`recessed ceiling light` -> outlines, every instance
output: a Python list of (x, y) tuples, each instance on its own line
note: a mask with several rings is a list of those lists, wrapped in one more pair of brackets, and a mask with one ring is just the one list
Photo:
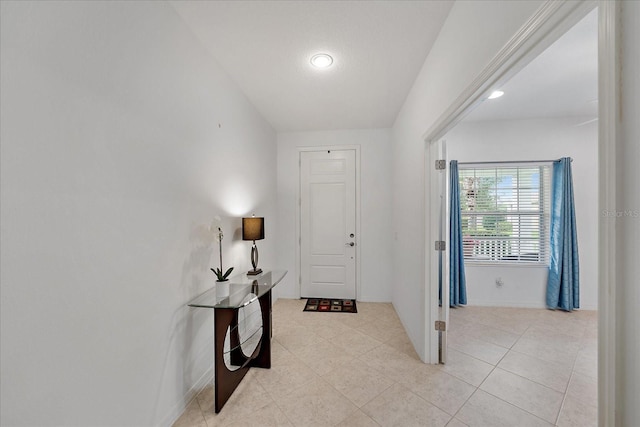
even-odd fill
[(312, 65), (316, 67), (317, 68), (326, 68), (332, 65), (333, 62), (333, 58), (329, 55), (324, 53), (320, 53), (313, 56), (310, 61)]
[(499, 90), (496, 90), (489, 95), (488, 99), (495, 99), (500, 97), (504, 95), (504, 92)]

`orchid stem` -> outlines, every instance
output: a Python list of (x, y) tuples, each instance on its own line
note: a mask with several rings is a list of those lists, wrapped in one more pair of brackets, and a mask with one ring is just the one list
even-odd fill
[(222, 233), (220, 228), (218, 226), (219, 234), (219, 248), (220, 266), (220, 271), (222, 275), (223, 264), (222, 266)]

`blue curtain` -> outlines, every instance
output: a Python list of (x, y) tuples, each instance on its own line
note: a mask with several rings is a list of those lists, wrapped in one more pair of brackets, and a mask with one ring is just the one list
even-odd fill
[(569, 312), (579, 307), (579, 271), (578, 248), (571, 166), (571, 158), (563, 158), (553, 164), (552, 204), (551, 209), (551, 255), (546, 298), (547, 306), (552, 309), (561, 309)]
[(455, 307), (467, 303), (463, 245), (463, 241), (461, 221), (459, 183), (458, 164), (456, 160), (450, 161), (450, 220), (449, 243), (450, 267), (449, 277), (450, 297), (450, 306)]

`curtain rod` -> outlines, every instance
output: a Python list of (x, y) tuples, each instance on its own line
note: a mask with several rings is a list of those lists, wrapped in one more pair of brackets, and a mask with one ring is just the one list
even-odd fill
[[(559, 159), (554, 159), (552, 160), (543, 160), (509, 161), (491, 161), (469, 162), (458, 162), (458, 165), (481, 164), (510, 164), (545, 163), (551, 163), (561, 160)], [(573, 160), (571, 157), (570, 159), (571, 163)]]

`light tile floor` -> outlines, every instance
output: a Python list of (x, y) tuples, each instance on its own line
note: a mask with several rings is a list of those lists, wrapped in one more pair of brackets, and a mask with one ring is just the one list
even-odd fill
[(278, 299), (273, 308), (272, 369), (251, 369), (219, 415), (213, 412), (213, 390), (209, 385), (194, 399), (174, 426), (351, 426), (550, 426), (597, 426), (597, 313), (592, 311), (560, 312), (532, 309), (469, 307), (450, 310), (448, 363), (444, 365), (426, 365), (419, 360), (391, 304), (358, 302), (358, 314), (302, 312), (304, 300)]

